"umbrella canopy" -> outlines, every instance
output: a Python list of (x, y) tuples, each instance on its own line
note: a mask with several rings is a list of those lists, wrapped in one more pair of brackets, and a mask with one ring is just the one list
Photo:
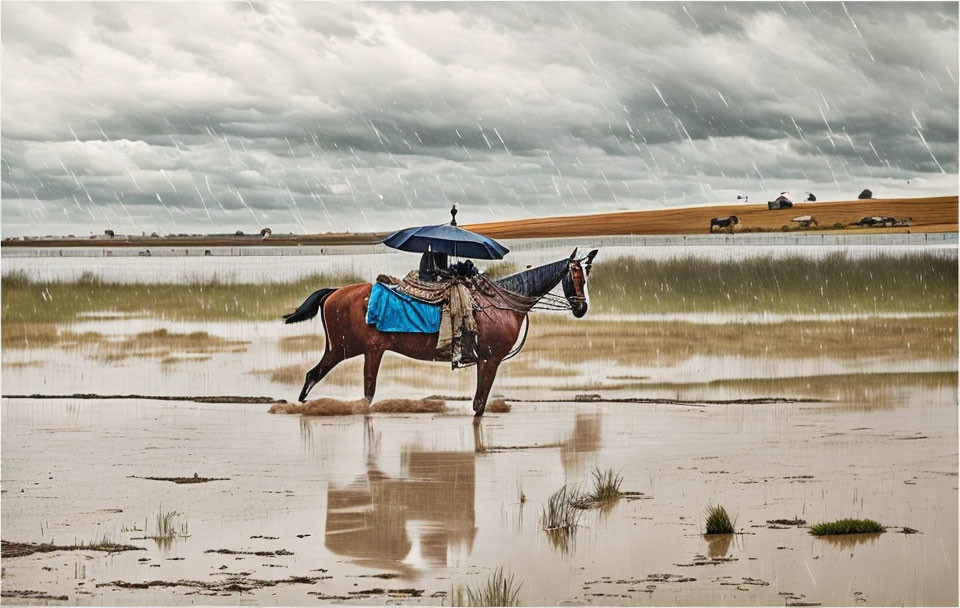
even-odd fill
[(384, 239), (383, 243), (389, 247), (409, 252), (421, 252), (430, 251), (447, 254), (453, 256), (480, 259), (501, 259), (510, 251), (493, 239), (450, 224), (442, 224), (408, 228), (395, 232)]

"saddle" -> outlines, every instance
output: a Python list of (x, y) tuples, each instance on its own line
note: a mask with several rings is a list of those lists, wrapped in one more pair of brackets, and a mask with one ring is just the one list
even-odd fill
[(463, 367), (477, 362), (477, 332), (474, 295), (476, 287), (469, 277), (450, 275), (444, 276), (442, 281), (424, 281), (420, 279), (418, 271), (411, 271), (402, 279), (387, 275), (378, 275), (377, 283), (391, 286), (397, 291), (409, 297), (424, 303), (441, 306), (441, 314), (436, 351), (439, 360), (450, 360), (453, 368)]

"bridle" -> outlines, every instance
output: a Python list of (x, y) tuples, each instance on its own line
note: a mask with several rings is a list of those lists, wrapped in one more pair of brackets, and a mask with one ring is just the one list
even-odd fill
[(568, 274), (570, 285), (573, 291), (573, 294), (565, 294), (566, 299), (572, 304), (579, 303), (586, 303), (587, 299), (584, 290), (589, 270), (589, 262), (586, 264), (587, 268), (582, 267), (580, 260), (570, 260), (568, 267)]

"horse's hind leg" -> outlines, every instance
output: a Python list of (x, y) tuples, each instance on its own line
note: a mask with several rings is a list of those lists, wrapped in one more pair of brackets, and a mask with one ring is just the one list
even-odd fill
[(473, 404), (473, 408), (476, 417), (482, 416), (485, 409), (488, 396), (496, 375), (501, 359), (481, 359), (478, 363), (477, 388)]
[(375, 350), (365, 353), (364, 359), (364, 396), (368, 404), (372, 402), (375, 392), (379, 368), (384, 352), (381, 350)]
[(299, 397), (299, 402), (304, 402), (310, 390), (326, 376), (337, 364), (343, 360), (343, 356), (342, 351), (338, 349), (337, 351), (331, 350), (327, 350), (324, 354), (320, 362), (306, 374), (305, 382)]

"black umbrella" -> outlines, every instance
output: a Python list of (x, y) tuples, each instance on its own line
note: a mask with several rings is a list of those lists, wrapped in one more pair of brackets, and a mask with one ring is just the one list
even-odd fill
[(455, 216), (450, 224), (413, 227), (397, 231), (385, 238), (382, 242), (389, 247), (408, 252), (421, 252), (430, 251), (458, 257), (481, 259), (501, 259), (510, 251), (493, 239), (458, 227), (455, 220), (456, 208), (450, 211)]

